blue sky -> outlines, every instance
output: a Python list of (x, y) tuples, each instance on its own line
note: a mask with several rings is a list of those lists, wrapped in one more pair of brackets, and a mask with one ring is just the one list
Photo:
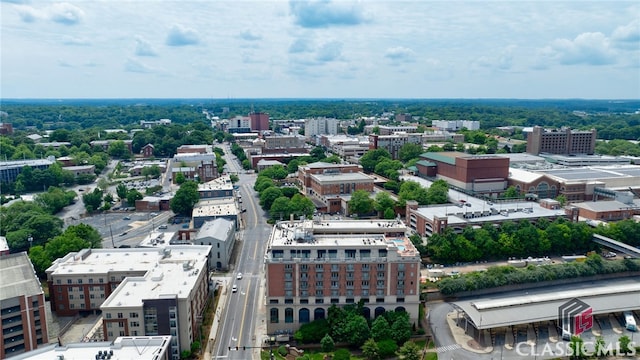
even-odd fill
[(97, 0), (68, 2), (4, 0), (0, 3), (1, 29), (0, 97), (8, 98), (533, 98), (640, 99), (640, 3), (615, 1), (569, 2), (545, 1), (358, 1), (327, 0), (301, 1), (221, 1)]

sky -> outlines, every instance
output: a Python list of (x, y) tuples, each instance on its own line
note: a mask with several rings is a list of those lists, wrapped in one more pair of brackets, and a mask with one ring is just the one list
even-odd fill
[(640, 3), (617, 1), (500, 1), (414, 1), (378, 0), (246, 1), (204, 0), (192, 1), (128, 0), (40, 1), (0, 0), (0, 98), (346, 98), (413, 98), (640, 99)]

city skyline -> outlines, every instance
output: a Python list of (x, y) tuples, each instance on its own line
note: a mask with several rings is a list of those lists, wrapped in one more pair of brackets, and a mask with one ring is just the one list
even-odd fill
[(640, 5), (633, 2), (537, 2), (335, 1), (221, 1), (217, 2), (105, 1), (56, 2), (4, 0), (0, 3), (2, 47), (0, 97), (5, 98), (514, 98), (543, 99), (547, 98), (640, 99)]

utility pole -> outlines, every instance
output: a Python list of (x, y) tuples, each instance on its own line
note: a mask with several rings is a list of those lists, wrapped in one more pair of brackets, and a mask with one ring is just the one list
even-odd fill
[(110, 224), (109, 226), (111, 239), (113, 248), (115, 248), (115, 245), (112, 231), (112, 227)]

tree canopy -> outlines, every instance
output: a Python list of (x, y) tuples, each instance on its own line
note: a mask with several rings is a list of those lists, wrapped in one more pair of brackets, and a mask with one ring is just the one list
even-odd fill
[(181, 185), (179, 189), (174, 196), (170, 201), (170, 207), (173, 212), (184, 216), (191, 217), (192, 215), (193, 208), (199, 200), (198, 185), (195, 181), (187, 181)]

